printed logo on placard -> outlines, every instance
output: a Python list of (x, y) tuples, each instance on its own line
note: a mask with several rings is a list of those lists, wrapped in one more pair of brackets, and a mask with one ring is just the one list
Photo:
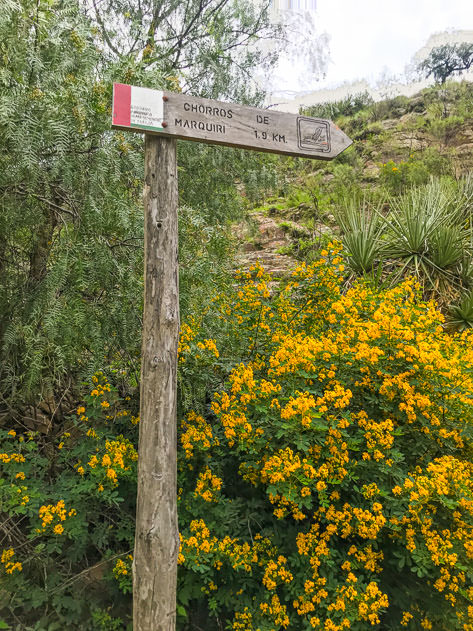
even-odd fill
[(298, 146), (302, 149), (317, 152), (327, 153), (331, 151), (330, 128), (328, 121), (320, 120), (315, 120), (310, 118), (298, 117), (297, 122)]

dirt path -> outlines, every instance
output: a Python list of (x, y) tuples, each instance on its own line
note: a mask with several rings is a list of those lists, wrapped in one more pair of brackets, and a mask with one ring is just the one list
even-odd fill
[(289, 236), (276, 220), (261, 213), (250, 214), (250, 222), (244, 225), (239, 225), (237, 229), (237, 236), (240, 242), (240, 253), (237, 257), (238, 264), (241, 269), (247, 269), (257, 261), (264, 267), (266, 272), (276, 279), (285, 276), (296, 264), (295, 259), (288, 255), (278, 253), (278, 250), (291, 244)]

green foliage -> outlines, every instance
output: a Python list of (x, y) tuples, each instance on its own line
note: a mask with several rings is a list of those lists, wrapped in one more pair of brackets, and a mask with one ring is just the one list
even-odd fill
[(370, 109), (372, 120), (377, 121), (392, 118), (398, 118), (407, 112), (409, 107), (409, 98), (403, 95), (398, 95), (398, 96), (373, 103)]
[(336, 191), (337, 197), (345, 197), (351, 194), (355, 194), (359, 189), (359, 173), (357, 168), (353, 168), (350, 164), (340, 163), (334, 164), (332, 172), (334, 177), (333, 181), (333, 185)]
[(449, 313), (448, 323), (450, 327), (456, 330), (462, 331), (473, 327), (473, 292), (470, 292), (463, 296), (458, 304), (450, 306)]
[(382, 239), (385, 229), (382, 213), (384, 202), (380, 201), (374, 209), (366, 200), (360, 200), (355, 197), (347, 200), (345, 204), (336, 213), (336, 219), (342, 234), (341, 238), (345, 251), (348, 255), (348, 263), (355, 273), (362, 275), (374, 272), (374, 266), (379, 263), (383, 246)]
[(229, 228), (215, 223), (215, 218), (209, 218), (207, 209), (200, 211), (182, 205), (179, 210), (179, 241), (187, 246), (181, 249), (179, 265), (180, 271), (180, 306), (184, 314), (192, 313), (199, 308), (203, 308), (209, 300), (209, 292), (214, 292), (226, 286), (232, 280), (230, 275), (234, 244)]
[(448, 179), (433, 179), (426, 185), (414, 188), (407, 188), (406, 179), (424, 171), (417, 171), (417, 161), (413, 160), (393, 166), (393, 162), (384, 164), (381, 175), (393, 190), (398, 191), (405, 185), (406, 189), (402, 195), (387, 197), (370, 195), (369, 203), (363, 202), (356, 196), (350, 196), (333, 207), (337, 222), (341, 229), (341, 238), (349, 258), (349, 265), (356, 274), (376, 273), (377, 283), (381, 279), (391, 284), (396, 284), (403, 278), (415, 276), (422, 285), (425, 297), (434, 297), (445, 307), (454, 301), (459, 300), (464, 291), (472, 286), (473, 274), (471, 267), (472, 243), (471, 178), (464, 178), (457, 184)]
[[(84, 14), (83, 6), (74, 0), (24, 0), (8, 4), (0, 17), (0, 53), (3, 61), (0, 71), (0, 194), (2, 209), (0, 224), (0, 297), (0, 391), (3, 411), (42, 403), (61, 418), (79, 381), (106, 363), (123, 362), (129, 371), (138, 375), (141, 321), (143, 224), (141, 193), (143, 171), (142, 136), (110, 131), (109, 112), (113, 80), (135, 82), (145, 85), (180, 88), (171, 75), (172, 43), (155, 47), (152, 58), (136, 51), (117, 57), (112, 41), (116, 37)], [(179, 171), (182, 211), (181, 242), (183, 313), (203, 297), (206, 278), (212, 291), (224, 279), (231, 249), (224, 224), (242, 215), (245, 205), (241, 193), (248, 186), (253, 196), (268, 188), (274, 173), (273, 162), (253, 153), (179, 142)], [(250, 5), (224, 3), (212, 9), (214, 27), (198, 22), (202, 17), (196, 4), (191, 31), (179, 49), (189, 62), (196, 51), (191, 35), (205, 31), (209, 57), (201, 49), (198, 63), (186, 71), (186, 80), (193, 82), (213, 55), (227, 55), (220, 45), (239, 47), (243, 34), (266, 32), (264, 10), (259, 19)], [(240, 100), (256, 101), (239, 72), (250, 64), (249, 56), (238, 71), (208, 66), (202, 91), (213, 90), (216, 96), (239, 93)], [(132, 29), (128, 34), (135, 37), (136, 20), (121, 20), (127, 6), (110, 2), (108, 19)], [(179, 13), (181, 4), (169, 4), (170, 15)], [(156, 63), (158, 51), (167, 61)]]
[[(124, 627), (123, 621), (119, 618), (114, 618), (106, 611), (98, 609), (93, 612), (93, 621), (96, 629), (103, 631), (122, 631)], [(132, 629), (129, 624), (127, 628)]]
[[(418, 161), (423, 163), (430, 176), (452, 176), (454, 172), (451, 158), (447, 155), (442, 154), (435, 146), (429, 146), (422, 151), (415, 155)], [(418, 181), (417, 184), (422, 183)]]
[(413, 186), (419, 186), (427, 183), (431, 177), (431, 173), (423, 158), (411, 153), (407, 161), (394, 162), (392, 159), (381, 165), (381, 181), (391, 193), (398, 194)]
[(446, 144), (447, 144), (455, 138), (463, 123), (465, 122), (463, 117), (459, 116), (452, 115), (442, 118), (438, 117), (432, 118), (429, 122), (429, 130), (435, 138)]
[[(2, 586), (10, 595), (0, 611), (16, 612), (16, 622), (20, 618), (24, 629), (39, 623), (38, 629), (50, 629), (53, 622), (67, 628), (88, 629), (100, 628), (109, 629), (124, 628), (104, 613), (99, 615), (96, 610), (105, 608), (115, 601), (114, 614), (120, 616), (123, 609), (116, 600), (120, 595), (111, 572), (117, 558), (125, 558), (132, 550), (136, 485), (136, 452), (130, 440), (137, 441), (136, 423), (130, 411), (118, 406), (118, 393), (102, 374), (98, 374), (76, 413), (69, 416), (64, 431), (45, 436), (35, 432), (14, 433), (1, 430), (2, 448), (9, 456), (2, 461), (3, 472), (0, 499), (3, 514), (8, 515), (11, 521), (3, 531), (9, 544), (6, 549), (15, 549), (22, 539), (23, 566), (9, 573), (3, 564)], [(16, 522), (24, 524), (21, 531), (15, 527)], [(15, 551), (14, 562), (19, 559)]]
[(269, 22), (268, 3), (255, 4), (248, 0), (204, 0), (190, 0), (184, 4), (179, 0), (171, 0), (158, 4), (152, 0), (143, 0), (137, 4), (134, 0), (106, 0), (100, 3), (93, 3), (91, 15), (101, 36), (103, 48), (121, 61), (127, 82), (138, 81), (140, 85), (156, 86), (153, 74), (166, 80), (170, 89), (178, 90), (182, 87), (193, 94), (213, 98), (226, 97), (230, 99), (257, 105), (262, 95), (255, 82), (249, 80), (257, 66), (269, 69), (276, 60), (277, 47), (273, 47), (271, 53), (259, 46), (259, 41), (266, 39), (281, 40), (281, 28)]
[[(179, 520), (182, 542), (179, 560), (178, 629), (189, 631), (203, 625), (210, 631), (227, 627), (239, 631), (292, 628), (301, 631), (349, 621), (353, 630), (397, 631), (405, 620), (408, 629), (431, 628), (454, 631), (472, 622), (467, 608), (472, 594), (471, 536), (473, 532), (471, 450), (472, 334), (450, 336), (442, 331), (443, 318), (432, 304), (423, 303), (412, 282), (381, 292), (360, 282), (343, 294), (346, 275), (338, 246), (329, 244), (312, 266), (300, 265), (289, 280), (270, 293), (267, 278), (259, 266), (243, 275), (182, 327), (179, 364), (180, 380), (195, 387), (192, 397), (186, 400), (181, 389), (179, 420)], [(0, 567), (3, 596), (0, 616), (16, 629), (126, 630), (131, 625), (131, 554), (134, 531), (137, 427), (136, 400), (119, 371), (96, 374), (61, 432), (44, 435), (28, 432), (15, 422), (0, 431), (2, 528), (6, 536)]]
[(468, 246), (468, 232), (464, 227), (464, 210), (461, 205), (456, 205), (453, 189), (444, 183), (433, 181), (424, 188), (413, 189), (403, 196), (392, 201), (390, 214), (385, 221), (388, 234), (388, 242), (384, 251), (385, 256), (398, 262), (400, 266), (397, 272), (397, 278), (407, 273), (412, 273), (426, 283), (432, 292), (440, 279), (448, 278), (451, 274), (452, 266), (460, 260)]
[(332, 102), (325, 102), (305, 108), (301, 109), (301, 114), (312, 117), (318, 118), (335, 120), (343, 116), (352, 116), (358, 112), (373, 104), (373, 100), (367, 91), (354, 94), (351, 94), (341, 100)]
[(112, 340), (110, 350), (131, 353), (137, 343), (139, 317), (126, 307), (136, 302), (137, 294), (133, 274), (139, 276), (141, 265), (140, 245), (142, 237), (141, 219), (137, 207), (140, 168), (135, 154), (120, 135), (112, 137), (106, 134), (110, 84), (91, 79), (99, 68), (99, 57), (90, 37), (90, 27), (74, 2), (51, 5), (45, 2), (35, 5), (25, 2), (0, 17), (0, 38), (7, 61), (3, 69), (0, 108), (2, 112), (0, 186), (3, 210), (0, 228), (2, 245), (2, 268), (0, 330), (2, 341), (2, 369), (0, 375), (2, 397), (16, 403), (35, 398), (50, 400), (56, 387), (69, 389), (71, 375), (90, 369), (89, 364), (103, 358), (104, 339)]
[(336, 158), (335, 161), (336, 164), (347, 164), (358, 170), (362, 167), (363, 163), (362, 159), (358, 153), (354, 145), (351, 145)]
[(435, 47), (431, 50), (427, 58), (418, 65), (418, 70), (424, 74), (428, 78), (432, 75), (436, 82), (444, 84), (448, 78), (454, 75), (460, 75), (464, 72), (469, 70), (473, 63), (473, 44), (465, 42), (460, 43), (448, 44)]

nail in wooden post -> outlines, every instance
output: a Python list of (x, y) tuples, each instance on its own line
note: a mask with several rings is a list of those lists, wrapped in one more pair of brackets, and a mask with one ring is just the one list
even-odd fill
[(177, 219), (178, 193), (175, 139), (145, 134), (144, 241), (144, 298), (139, 441), (138, 484), (133, 578), (133, 631), (175, 631), (177, 557), (179, 552), (179, 541), (177, 515), (176, 418), (177, 352), (179, 328), (178, 259), (178, 232)]

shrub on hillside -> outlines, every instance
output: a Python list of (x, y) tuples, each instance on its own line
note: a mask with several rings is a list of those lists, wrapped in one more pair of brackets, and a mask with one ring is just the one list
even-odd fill
[(446, 336), (442, 328), (443, 319), (433, 304), (422, 302), (412, 280), (386, 292), (377, 292), (361, 283), (342, 294), (343, 262), (336, 249), (330, 249), (314, 265), (299, 267), (275, 299), (271, 299), (262, 270), (255, 269), (256, 278), (247, 277), (235, 300), (223, 299), (220, 305), (228, 336), (216, 340), (218, 351), (197, 334), (181, 358), (189, 371), (198, 370), (202, 343), (222, 361), (230, 342), (248, 350), (212, 399), (210, 412), (188, 414), (182, 425), (181, 444), (186, 454), (181, 463), (181, 596), (192, 612), (202, 607), (221, 621), (233, 618), (232, 629), (358, 629), (470, 629), (473, 622), (472, 594), (473, 474), (471, 442), (473, 396), (471, 335)]
[(358, 112), (366, 108), (374, 103), (373, 99), (367, 91), (354, 94), (349, 94), (344, 98), (337, 101), (329, 101), (320, 103), (301, 109), (301, 113), (308, 116), (325, 119), (336, 119), (342, 116), (352, 116)]
[[(261, 267), (242, 274), (234, 291), (216, 298), (213, 309), (183, 325), (180, 348), (180, 377), (193, 408), (181, 404), (179, 444), (179, 512), (181, 543), (178, 597), (179, 629), (232, 629), (236, 631), (410, 629), (473, 630), (473, 467), (471, 460), (473, 417), (473, 334), (447, 335), (435, 304), (422, 301), (412, 280), (388, 291), (377, 291), (362, 282), (344, 291), (344, 264), (338, 246), (330, 245), (311, 266), (300, 265), (288, 281), (272, 291)], [(134, 485), (136, 454), (131, 444), (136, 428), (108, 380), (99, 375), (69, 431), (51, 453), (43, 452), (14, 432), (2, 432), (5, 504), (10, 538), (2, 556), (2, 588), (8, 595), (8, 622), (24, 620), (46, 611), (50, 621), (72, 620), (68, 628), (93, 629), (94, 621), (85, 618), (84, 582), (90, 586), (89, 566), (101, 567), (101, 590), (89, 591), (86, 599), (102, 603), (94, 615), (104, 629), (126, 629), (126, 600), (119, 601), (118, 590), (130, 592)]]
[(385, 184), (389, 191), (395, 194), (401, 193), (411, 186), (426, 184), (429, 180), (430, 174), (426, 166), (422, 160), (416, 159), (415, 154), (410, 154), (409, 159), (405, 161), (394, 162), (393, 159), (381, 164), (381, 182)]

